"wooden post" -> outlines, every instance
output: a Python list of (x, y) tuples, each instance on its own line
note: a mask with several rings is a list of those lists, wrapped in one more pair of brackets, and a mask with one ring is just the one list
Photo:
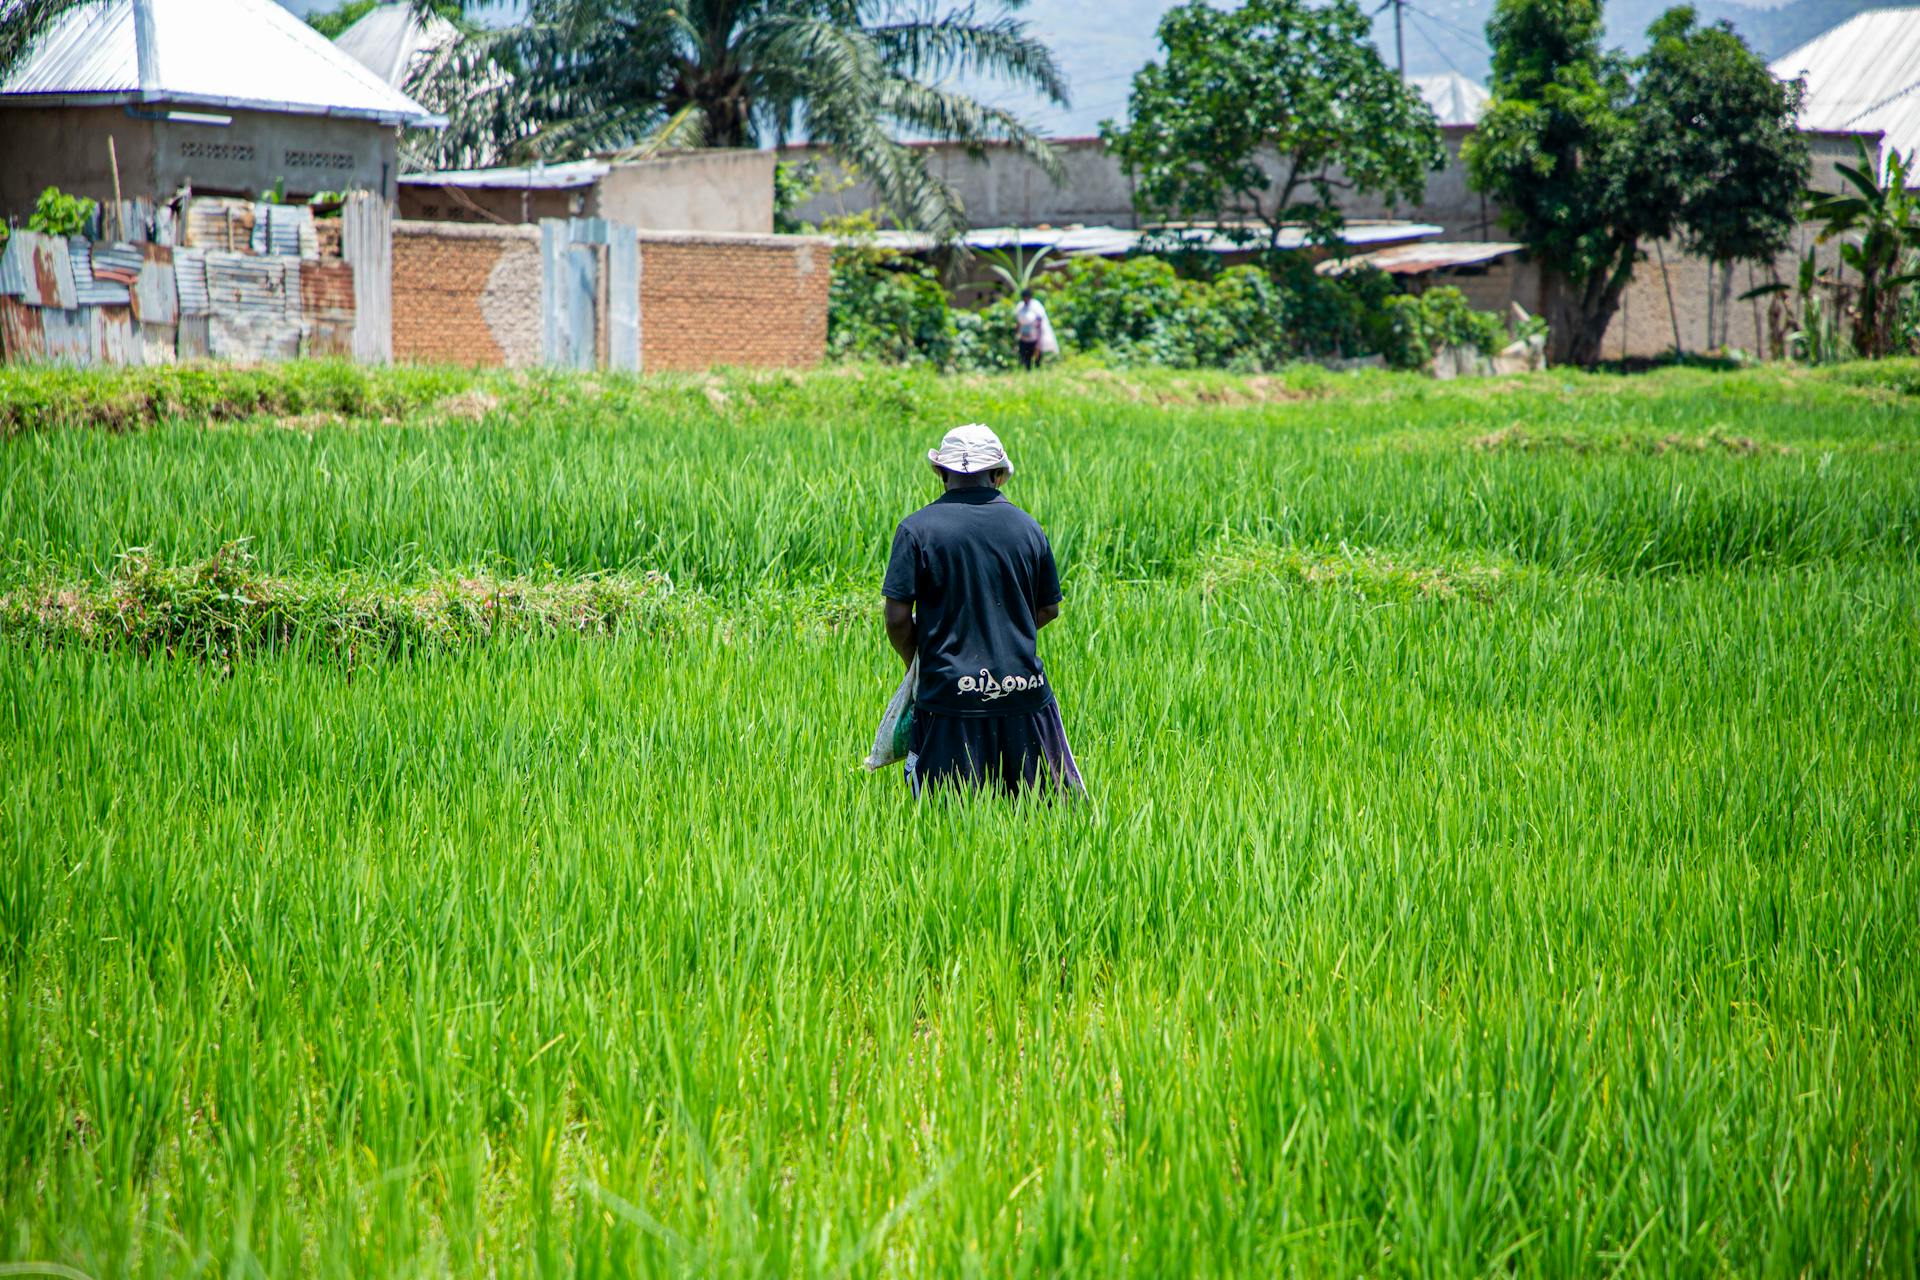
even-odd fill
[(113, 220), (114, 226), (112, 235), (107, 238), (116, 241), (126, 239), (122, 204), (123, 196), (117, 160), (117, 149), (114, 136), (110, 134), (108, 139), (110, 163), (114, 196)]

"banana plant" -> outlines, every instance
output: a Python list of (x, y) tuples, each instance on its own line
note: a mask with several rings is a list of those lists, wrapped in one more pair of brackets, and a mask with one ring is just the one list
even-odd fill
[(1016, 231), (1015, 243), (1010, 251), (1003, 249), (984, 249), (976, 251), (977, 256), (983, 260), (989, 272), (1004, 284), (1011, 294), (1017, 298), (1031, 288), (1038, 275), (1042, 261), (1053, 251), (1053, 245), (1042, 246), (1030, 255), (1026, 254)]
[(1856, 138), (1860, 164), (1835, 166), (1852, 191), (1809, 193), (1808, 217), (1822, 225), (1817, 237), (1822, 244), (1838, 239), (1840, 261), (1859, 275), (1859, 284), (1855, 293), (1852, 344), (1859, 354), (1876, 358), (1890, 353), (1899, 334), (1900, 291), (1920, 281), (1920, 199), (1907, 190), (1913, 159), (1890, 150), (1882, 167), (1874, 166), (1864, 142)]

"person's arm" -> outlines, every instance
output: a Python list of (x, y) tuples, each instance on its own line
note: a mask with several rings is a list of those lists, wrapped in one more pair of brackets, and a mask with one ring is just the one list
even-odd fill
[(884, 622), (888, 639), (905, 664), (911, 665), (917, 653), (917, 636), (912, 602), (887, 598), (884, 603)]
[(1060, 616), (1062, 595), (1056, 562), (1049, 542), (1042, 533), (1038, 537), (1034, 566), (1035, 571), (1034, 584), (1036, 630), (1044, 628)]
[(918, 593), (918, 556), (912, 535), (904, 522), (896, 531), (882, 587), (884, 602), (884, 625), (890, 643), (906, 664), (911, 665), (917, 653), (917, 634), (914, 616), (914, 601)]

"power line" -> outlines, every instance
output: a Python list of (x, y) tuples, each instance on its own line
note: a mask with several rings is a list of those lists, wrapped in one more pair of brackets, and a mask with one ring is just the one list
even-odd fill
[(1432, 33), (1419, 24), (1418, 19), (1427, 16), (1414, 9), (1416, 31), (1424, 38), (1443, 63), (1455, 74), (1464, 79), (1472, 79), (1457, 64), (1439, 41), (1435, 39)]
[(1415, 13), (1465, 39), (1480, 50), (1489, 50), (1484, 34), (1471, 31), (1435, 14), (1417, 8), (1409, 1), (1406, 7), (1413, 9)]

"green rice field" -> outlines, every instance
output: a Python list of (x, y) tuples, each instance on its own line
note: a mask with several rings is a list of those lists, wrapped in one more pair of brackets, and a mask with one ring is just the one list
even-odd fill
[[(1049, 373), (970, 379), (874, 369), (622, 379), (301, 366), (252, 372), (0, 373), (0, 1276), (1915, 1275), (1920, 1259), (1920, 363), (1882, 365), (1438, 383), (1398, 375)], [(1068, 600), (1041, 644), (1090, 792), (1076, 803), (907, 797), (899, 777), (858, 768), (899, 670), (879, 624), (878, 583), (894, 522), (935, 492), (922, 456), (946, 427), (993, 424), (1019, 467), (1008, 493), (1052, 533)]]

